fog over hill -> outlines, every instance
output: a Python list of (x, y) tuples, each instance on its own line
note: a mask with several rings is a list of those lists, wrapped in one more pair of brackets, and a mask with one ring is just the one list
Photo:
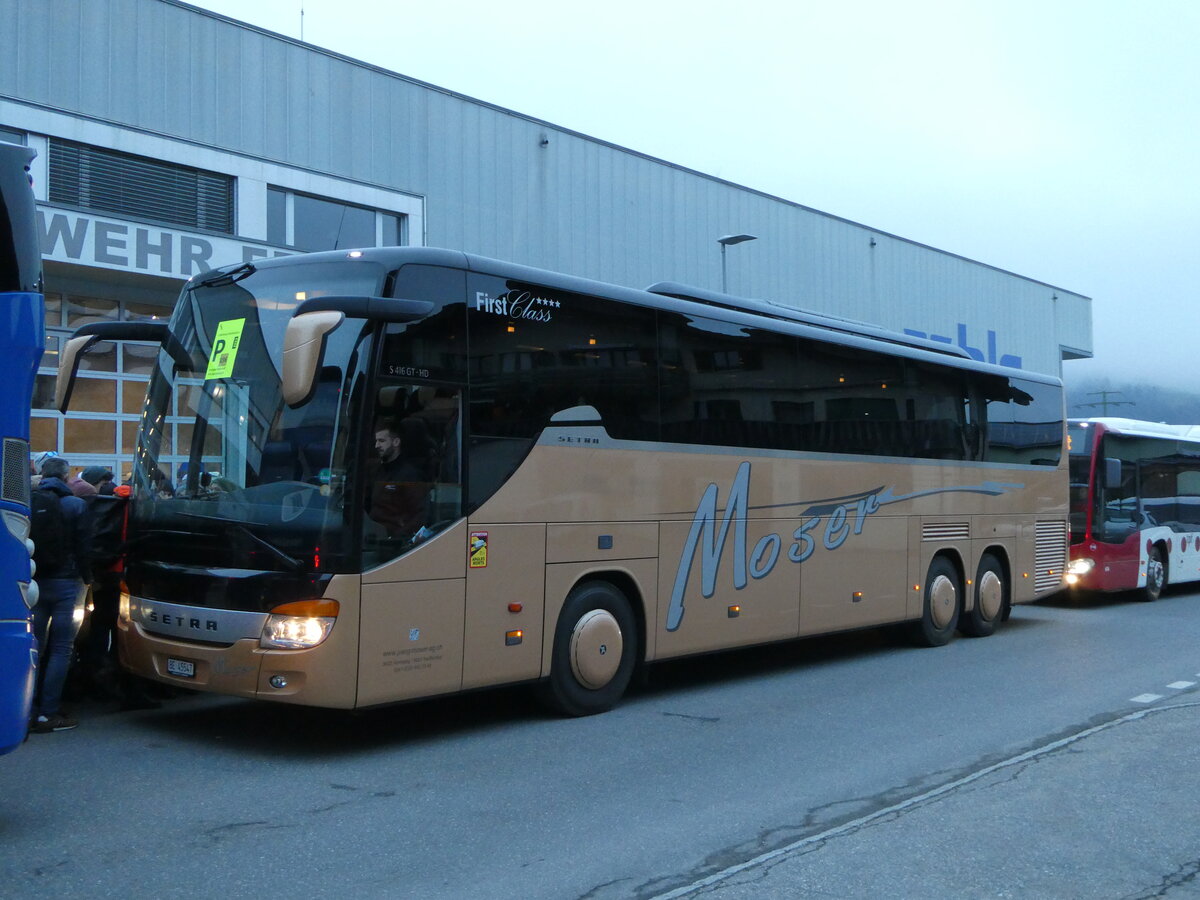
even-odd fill
[(1076, 418), (1083, 417), (1111, 416), (1182, 425), (1200, 425), (1200, 385), (1193, 391), (1165, 387), (1156, 384), (1128, 381), (1120, 377), (1102, 376), (1072, 377), (1068, 365), (1065, 378), (1068, 417)]

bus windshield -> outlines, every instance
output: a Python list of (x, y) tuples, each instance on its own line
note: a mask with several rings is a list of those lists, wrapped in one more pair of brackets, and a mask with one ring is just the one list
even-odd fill
[(344, 513), (352, 383), (367, 352), (362, 322), (347, 321), (331, 334), (313, 400), (293, 410), (281, 397), (280, 362), (286, 325), (301, 301), (333, 293), (379, 295), (387, 271), (377, 263), (322, 262), (277, 268), (248, 266), (187, 286), (170, 327), (192, 360), (192, 371), (173, 371), (173, 358), (162, 352), (149, 386), (134, 470), (134, 539), (141, 543), (139, 558), (169, 564), (300, 573), (341, 572), (355, 567), (353, 528), (348, 528)]

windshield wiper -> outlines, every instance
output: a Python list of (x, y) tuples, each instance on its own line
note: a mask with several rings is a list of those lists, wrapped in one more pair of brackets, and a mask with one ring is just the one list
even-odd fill
[(247, 262), (227, 270), (219, 270), (212, 272), (209, 276), (200, 277), (192, 283), (194, 287), (211, 287), (231, 285), (253, 274), (257, 270), (253, 264)]
[(270, 542), (254, 533), (243, 523), (220, 517), (188, 512), (180, 512), (176, 514), (183, 517), (216, 522), (231, 527), (240, 533), (248, 537), (256, 544), (269, 552), (292, 571), (303, 571), (305, 567), (303, 563)]

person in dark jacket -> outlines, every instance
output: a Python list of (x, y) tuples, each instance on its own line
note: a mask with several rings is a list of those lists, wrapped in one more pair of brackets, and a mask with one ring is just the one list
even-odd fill
[(398, 422), (386, 417), (375, 426), (375, 446), (378, 462), (371, 475), (372, 481), (371, 492), (368, 498), (368, 513), (372, 519), (384, 526), (393, 538), (410, 538), (427, 523), (429, 494), (432, 487), (432, 445), (425, 422), (411, 418)]
[(70, 467), (62, 457), (52, 457), (42, 465), (42, 478), (36, 490), (49, 492), (57, 497), (64, 527), (61, 537), (65, 544), (54, 555), (58, 561), (54, 567), (39, 568), (35, 575), (39, 588), (39, 601), (34, 610), (34, 628), (39, 647), (39, 669), (30, 730), (35, 733), (46, 733), (71, 729), (77, 726), (78, 721), (62, 714), (61, 702), (64, 685), (71, 665), (80, 618), (75, 611), (83, 601), (91, 576), (88, 515), (85, 502), (74, 495), (65, 482)]

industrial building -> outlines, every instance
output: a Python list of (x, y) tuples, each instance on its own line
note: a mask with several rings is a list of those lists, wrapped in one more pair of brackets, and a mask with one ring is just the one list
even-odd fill
[[(728, 262), (728, 292), (872, 323), (962, 346), (975, 358), (1058, 375), (1063, 360), (1091, 356), (1091, 303), (1087, 297), (735, 184), (172, 0), (0, 0), (10, 51), (0, 57), (0, 138), (37, 149), (34, 178), (44, 250), (47, 296), (47, 350), (35, 397), (32, 447), (66, 454), (73, 464), (119, 465), (131, 457), (144, 393), (156, 348), (131, 345), (87, 356), (69, 417), (52, 410), (57, 349), (73, 329), (89, 321), (168, 316), (184, 279), (206, 268), (274, 255), (357, 246), (416, 245), (448, 247), (633, 287), (670, 280), (718, 291)], [(727, 250), (717, 240), (741, 234), (760, 238)]]

